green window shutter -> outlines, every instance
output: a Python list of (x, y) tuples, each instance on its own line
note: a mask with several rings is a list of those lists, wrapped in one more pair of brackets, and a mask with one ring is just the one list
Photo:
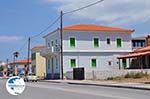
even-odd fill
[(99, 39), (98, 38), (94, 38), (94, 47), (99, 47)]
[(70, 47), (75, 47), (75, 38), (70, 38)]
[(97, 63), (96, 59), (91, 59), (91, 66), (92, 68), (96, 68), (97, 64)]
[(70, 64), (71, 68), (72, 68), (76, 67), (76, 60), (75, 59), (71, 59), (70, 62)]
[(118, 37), (116, 44), (117, 42), (117, 47), (120, 48), (118, 47), (122, 47), (122, 40), (119, 38)]

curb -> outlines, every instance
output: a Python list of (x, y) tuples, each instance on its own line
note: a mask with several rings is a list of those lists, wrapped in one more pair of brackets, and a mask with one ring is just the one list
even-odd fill
[(108, 87), (121, 88), (134, 89), (142, 90), (146, 90), (150, 91), (150, 88), (137, 87), (131, 86), (126, 86), (114, 85), (100, 84), (95, 84), (81, 83), (76, 83), (68, 82), (68, 84), (81, 85), (88, 85), (97, 86)]
[(120, 88), (134, 89), (143, 90), (145, 90), (150, 91), (150, 88), (137, 87), (131, 86), (126, 86), (116, 85), (112, 85), (108, 84), (110, 85), (106, 84), (97, 84), (83, 83), (78, 83), (70, 82), (66, 82), (52, 81), (47, 81), (41, 80), (38, 82), (42, 82), (55, 83), (63, 83), (75, 85), (85, 85), (98, 86), (107, 87)]
[(38, 80), (39, 82), (43, 82), (54, 83), (61, 83), (63, 82), (55, 81), (50, 81), (42, 80)]

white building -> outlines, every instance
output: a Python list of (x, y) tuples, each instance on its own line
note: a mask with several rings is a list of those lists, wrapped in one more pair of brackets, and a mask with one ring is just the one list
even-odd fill
[[(135, 31), (133, 30), (119, 28), (103, 26), (88, 24), (79, 24), (75, 25), (69, 26), (63, 28), (63, 67), (64, 73), (71, 71), (75, 68), (80, 67), (84, 67), (86, 73), (94, 71), (108, 70), (117, 69), (121, 68), (122, 66), (127, 67), (128, 67), (128, 61), (124, 60), (123, 62), (118, 60), (117, 58), (118, 56), (126, 54), (132, 51), (131, 37), (131, 33)], [(53, 32), (50, 33), (45, 36), (44, 37), (46, 41), (46, 46), (48, 47), (44, 49), (41, 54), (46, 57), (47, 64), (46, 68), (47, 78), (59, 78), (60, 76), (60, 67), (61, 69), (60, 62), (60, 54), (59, 50), (60, 46), (60, 30), (58, 29)]]

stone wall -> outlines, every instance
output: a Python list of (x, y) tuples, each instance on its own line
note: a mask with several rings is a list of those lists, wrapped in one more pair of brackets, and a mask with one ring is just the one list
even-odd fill
[[(90, 80), (103, 80), (109, 78), (107, 77), (112, 77), (123, 76), (127, 74), (128, 73), (135, 72), (133, 73), (142, 72), (146, 72), (150, 74), (150, 69), (141, 69), (143, 70), (137, 69), (136, 70), (134, 69), (130, 70), (110, 70), (98, 71), (86, 72), (85, 75), (85, 79)], [(66, 75), (66, 79), (73, 79), (73, 72), (71, 71), (69, 72), (67, 72)]]

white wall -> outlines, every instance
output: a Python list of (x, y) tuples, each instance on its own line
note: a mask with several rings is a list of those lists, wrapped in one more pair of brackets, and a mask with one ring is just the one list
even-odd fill
[(52, 43), (51, 43), (53, 40), (55, 46), (56, 44), (56, 39), (59, 46), (60, 44), (60, 35), (59, 31), (55, 31), (57, 32), (54, 32), (45, 37), (46, 47), (49, 47), (48, 44), (49, 43), (50, 43), (50, 48), (52, 45)]
[[(72, 70), (72, 68), (68, 65), (70, 65), (69, 62), (71, 58), (76, 59), (77, 65), (77, 66), (82, 67), (84, 66), (86, 71), (99, 70), (103, 70), (118, 69), (119, 67), (119, 65), (117, 63), (117, 59), (116, 57), (122, 54), (122, 55), (127, 54), (127, 53), (132, 51), (131, 38), (131, 34), (129, 33), (106, 32), (102, 32), (86, 31), (87, 32), (79, 31), (64, 31), (63, 36), (63, 43), (64, 61), (63, 59), (64, 65), (64, 72)], [(51, 46), (51, 41), (54, 41), (54, 45), (56, 44), (55, 41), (57, 40), (58, 45), (60, 45), (60, 35), (59, 31), (56, 31), (45, 37), (46, 39), (46, 46), (48, 43), (49, 42)], [(70, 37), (75, 37), (76, 41), (76, 47), (74, 48), (72, 48), (71, 49), (69, 39), (70, 41)], [(91, 64), (90, 62), (92, 58), (96, 58), (97, 60), (97, 68), (93, 69), (90, 65)], [(99, 48), (94, 48), (93, 38), (99, 38)], [(117, 48), (116, 44), (116, 40), (117, 38), (121, 38), (122, 40), (122, 46), (121, 48)], [(109, 45), (108, 46), (106, 40), (107, 38), (111, 38), (110, 39), (111, 44)], [(108, 61), (112, 61), (112, 66), (110, 66), (108, 65)], [(47, 73), (49, 73), (52, 71), (49, 69), (47, 69)], [(78, 61), (79, 60), (81, 61)]]
[[(72, 53), (68, 52), (69, 53), (64, 53), (64, 72), (71, 71), (74, 69), (72, 67), (71, 69), (70, 63), (70, 59), (76, 59), (76, 64), (77, 66), (75, 67), (84, 67), (86, 72), (90, 72), (94, 70), (108, 70), (119, 69), (119, 63), (116, 62), (118, 62), (117, 57), (118, 56), (121, 54), (123, 55), (127, 53), (111, 53), (93, 52), (94, 53), (90, 52), (83, 52), (85, 53), (78, 52), (80, 53), (76, 52)], [(91, 60), (92, 58), (97, 59), (97, 66), (96, 68), (92, 68), (91, 65)], [(107, 63), (110, 61), (111, 61), (111, 66)], [(122, 64), (121, 62), (120, 64)]]
[[(67, 31), (69, 32), (65, 32), (63, 37), (64, 39), (63, 44), (64, 52), (78, 51), (79, 50), (83, 52), (87, 51), (102, 52), (128, 52), (132, 50), (131, 41), (131, 34), (129, 33), (121, 33), (105, 32), (91, 32), (93, 31), (89, 32), (90, 31), (85, 32), (77, 31), (78, 32), (74, 31)], [(76, 46), (75, 48), (71, 48), (70, 46), (70, 42), (69, 41), (70, 37), (75, 37), (76, 41)], [(121, 38), (122, 40), (122, 46), (121, 48), (117, 48), (116, 44), (116, 40), (117, 38)], [(95, 38), (99, 38), (99, 48), (94, 48), (94, 41), (93, 39)], [(111, 42), (111, 43), (109, 46), (106, 41), (107, 38), (110, 38)]]

